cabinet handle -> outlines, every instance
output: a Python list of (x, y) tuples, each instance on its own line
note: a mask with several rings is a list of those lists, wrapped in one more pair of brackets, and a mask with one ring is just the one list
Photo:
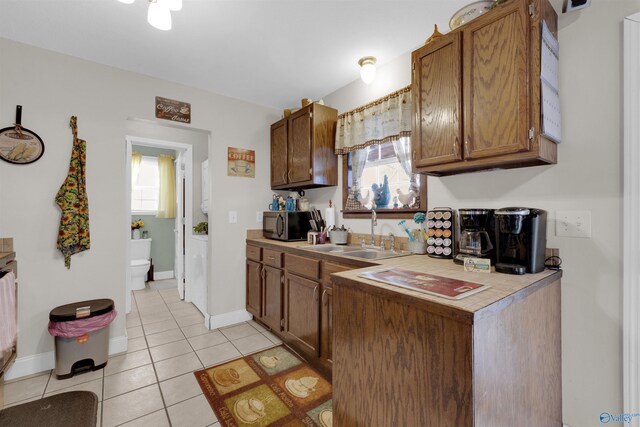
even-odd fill
[(416, 150), (413, 150), (412, 156), (412, 160), (415, 161), (416, 159)]
[(261, 278), (264, 280), (265, 280), (265, 270), (264, 268), (260, 268), (261, 272), (260, 273)]
[(318, 288), (317, 284), (314, 288), (313, 293), (313, 300), (316, 301), (317, 299), (317, 294)]
[(453, 147), (454, 158), (455, 157), (459, 157), (459, 153), (460, 145), (458, 137), (456, 136), (454, 140)]
[(282, 179), (285, 183), (287, 180), (287, 176), (286, 171), (283, 171), (282, 178)]
[(326, 296), (327, 289), (324, 289), (321, 295), (321, 301), (322, 305), (325, 305), (325, 294)]
[(288, 182), (292, 181), (291, 180), (291, 171), (290, 169), (287, 173)]
[(469, 137), (467, 137), (467, 139), (465, 141), (465, 158), (469, 158), (470, 157), (469, 144)]

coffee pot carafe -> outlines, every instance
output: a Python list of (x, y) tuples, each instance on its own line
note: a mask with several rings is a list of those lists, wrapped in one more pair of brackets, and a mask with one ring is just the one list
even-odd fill
[(459, 209), (459, 215), (460, 233), (458, 243), (458, 251), (453, 261), (459, 264), (463, 264), (465, 258), (469, 257), (476, 258), (490, 258), (492, 265), (495, 261), (494, 250), (493, 213), (492, 209), (475, 209)]

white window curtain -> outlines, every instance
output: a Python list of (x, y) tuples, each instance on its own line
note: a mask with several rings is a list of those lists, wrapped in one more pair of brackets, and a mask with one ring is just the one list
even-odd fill
[(344, 154), (364, 148), (370, 145), (380, 144), (396, 140), (402, 137), (409, 137), (411, 133), (411, 119), (412, 111), (410, 86), (402, 89), (354, 110), (340, 115), (338, 119), (336, 134), (336, 143), (335, 150), (336, 154)]
[(175, 218), (176, 214), (176, 183), (174, 162), (174, 158), (169, 155), (158, 155), (159, 188), (158, 208), (156, 218)]
[(131, 174), (131, 178), (132, 190), (134, 187), (138, 182), (139, 173), (140, 169), (140, 165), (142, 160), (142, 156), (141, 153), (133, 151), (132, 154)]
[(361, 180), (368, 152), (367, 147), (393, 141), (395, 146), (396, 140), (399, 144), (395, 154), (405, 170), (411, 177), (411, 168), (409, 148), (399, 141), (409, 141), (411, 133), (411, 120), (412, 110), (410, 85), (366, 105), (340, 115), (337, 122), (335, 153), (342, 155), (352, 154), (352, 194), (359, 195)]

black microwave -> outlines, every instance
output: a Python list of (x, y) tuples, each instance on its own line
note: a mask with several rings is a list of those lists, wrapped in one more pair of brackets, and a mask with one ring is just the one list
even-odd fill
[(307, 234), (310, 229), (309, 217), (307, 212), (297, 211), (266, 211), (263, 215), (263, 237), (278, 240), (288, 241), (307, 240)]

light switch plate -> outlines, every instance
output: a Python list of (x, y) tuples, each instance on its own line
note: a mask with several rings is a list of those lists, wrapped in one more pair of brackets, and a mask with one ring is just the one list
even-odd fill
[(563, 237), (591, 238), (591, 211), (556, 211), (556, 236)]
[(263, 222), (263, 212), (261, 211), (257, 211), (256, 214), (256, 222), (261, 223)]
[(229, 222), (230, 224), (234, 224), (237, 223), (237, 211), (229, 211)]

